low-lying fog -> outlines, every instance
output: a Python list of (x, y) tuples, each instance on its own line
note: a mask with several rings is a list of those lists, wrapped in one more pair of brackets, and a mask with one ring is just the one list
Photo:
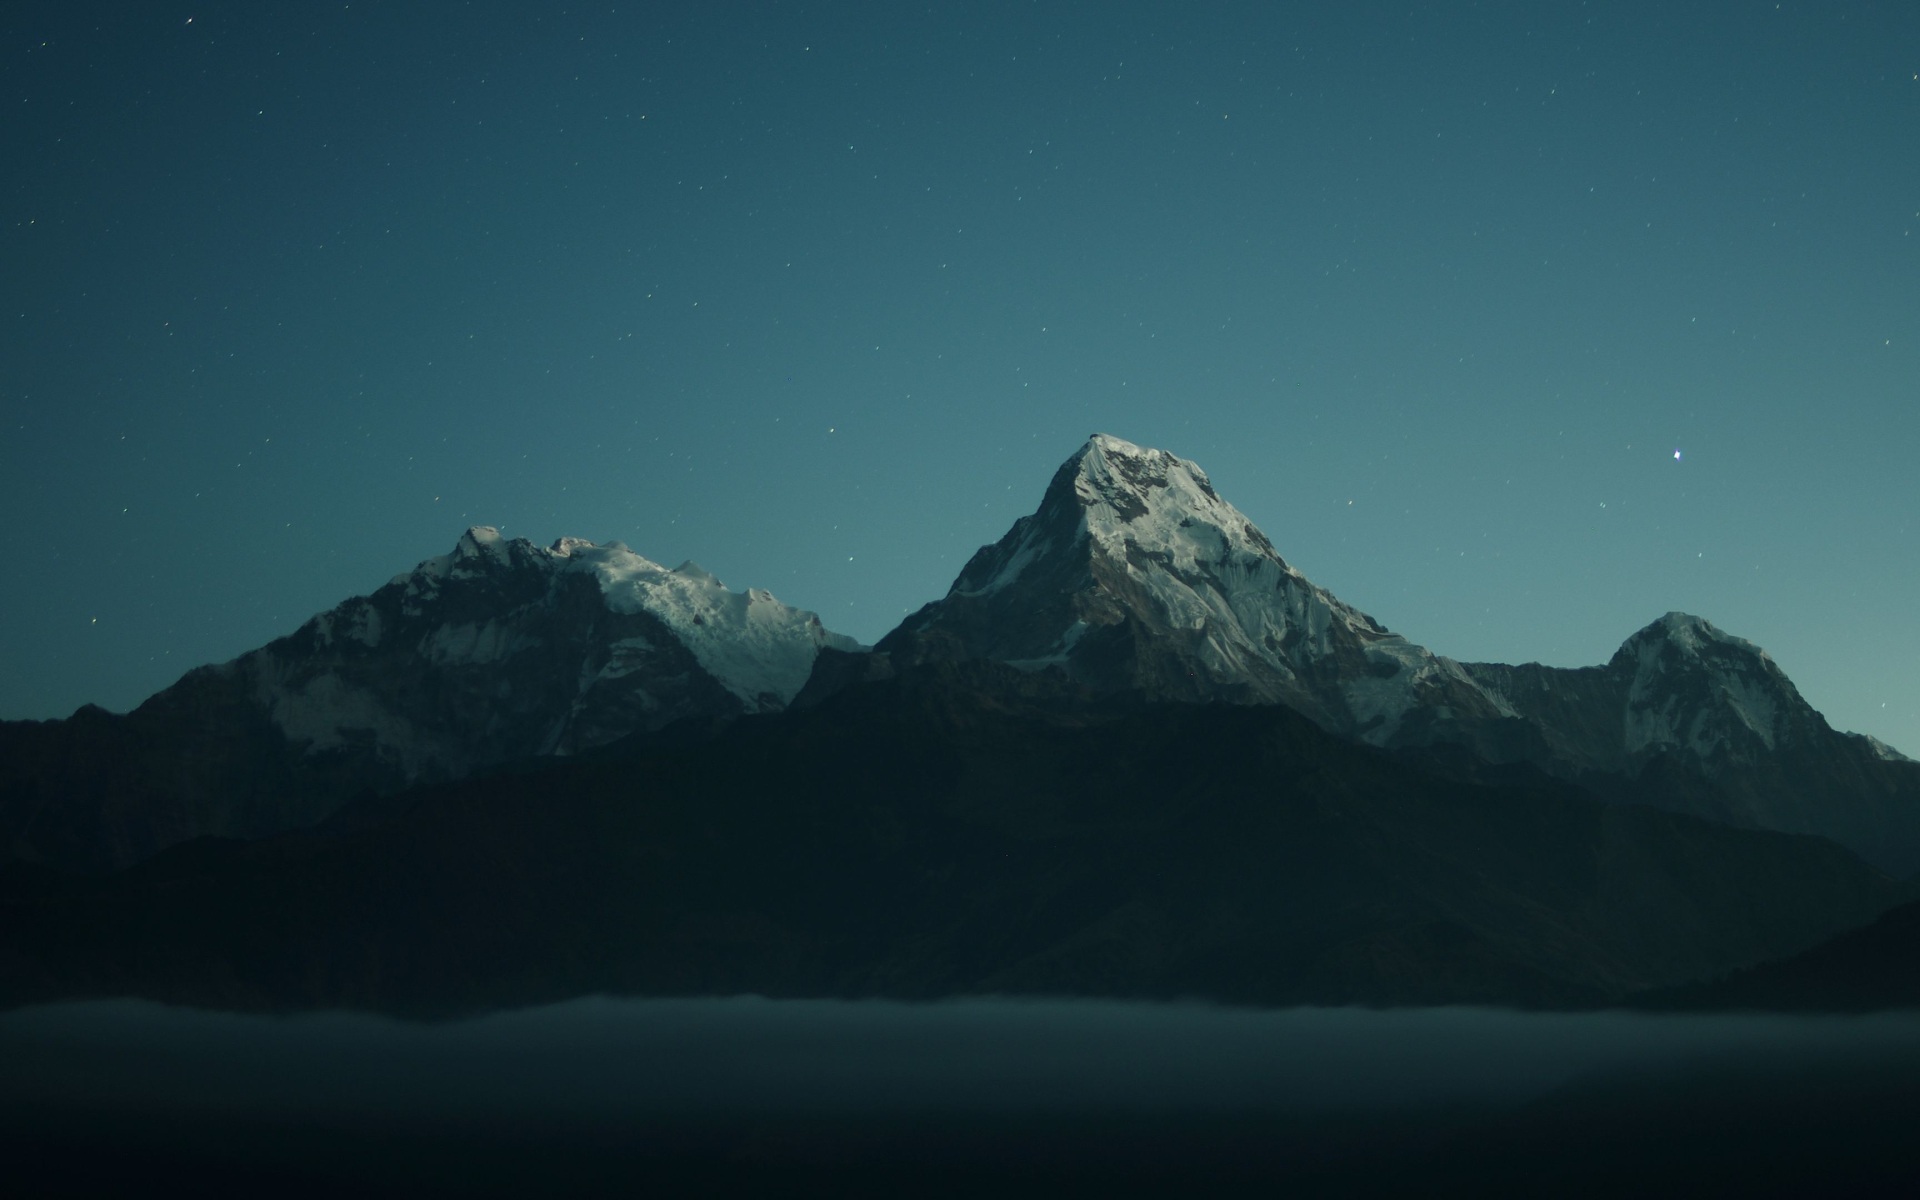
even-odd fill
[[(738, 1130), (751, 1129), (755, 1163), (888, 1159), (901, 1169), (942, 1156), (974, 1165), (1028, 1136), (1051, 1149), (1008, 1151), (1068, 1171), (1084, 1156), (1147, 1161), (1166, 1171), (1194, 1153), (1252, 1175), (1308, 1159), (1443, 1170), (1522, 1144), (1541, 1171), (1565, 1169), (1540, 1143), (1564, 1136), (1660, 1157), (1721, 1138), (1730, 1154), (1779, 1154), (1804, 1137), (1856, 1158), (1880, 1149), (1878, 1128), (1920, 1095), (1920, 1013), (1848, 1018), (1528, 1014), (1473, 1009), (1248, 1011), (1198, 1005), (980, 999), (924, 1004), (747, 999), (589, 1000), (432, 1026), (340, 1012), (266, 1018), (183, 1010), (130, 1001), (71, 1004), (0, 1013), (0, 1118), (74, 1158), (104, 1128), (194, 1169), (222, 1165), (232, 1129), (325, 1130), (331, 1146), (466, 1136), (497, 1145), (502, 1129), (550, 1151), (578, 1136), (608, 1155), (742, 1162)], [(319, 1152), (283, 1144), (267, 1169)], [(1224, 1157), (1205, 1130), (1240, 1129)]]
[(1674, 1017), (1611, 1013), (1564, 1015), (1466, 1009), (1257, 1011), (1195, 1005), (981, 999), (920, 1004), (739, 998), (706, 1000), (591, 999), (435, 1026), (339, 1012), (267, 1018), (177, 1009), (136, 1001), (67, 1004), (0, 1014), (0, 1101), (82, 1103), (351, 1114), (403, 1122), (451, 1113), (875, 1109), (1376, 1109), (1463, 1101), (1513, 1104), (1601, 1074), (1640, 1073), (1717, 1060), (1747, 1064), (1920, 1058), (1920, 1015), (1806, 1019), (1764, 1016)]

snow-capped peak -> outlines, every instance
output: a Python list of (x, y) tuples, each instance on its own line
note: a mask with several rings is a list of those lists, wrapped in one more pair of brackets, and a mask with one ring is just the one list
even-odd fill
[(1108, 434), (1094, 434), (1069, 464), (1074, 467), (1075, 492), (1088, 508), (1103, 508), (1125, 523), (1150, 513), (1156, 491), (1168, 490), (1171, 503), (1203, 508), (1220, 503), (1203, 469), (1166, 451), (1143, 448)]
[(1764, 650), (1752, 642), (1727, 633), (1703, 618), (1672, 610), (1633, 634), (1616, 653), (1615, 658), (1631, 657), (1647, 663), (1673, 656), (1692, 662), (1710, 659), (1716, 662), (1752, 663), (1772, 674), (1778, 674), (1778, 669)]
[(1056, 474), (1037, 513), (1021, 519), (1003, 542), (975, 556), (954, 584), (953, 595), (976, 596), (991, 594), (1019, 579), (1027, 566), (1052, 550), (1089, 538), (1107, 553), (1124, 561), (1151, 560), (1181, 571), (1192, 571), (1234, 552), (1273, 562), (1283, 574), (1298, 577), (1255, 526), (1215, 492), (1204, 469), (1163, 450), (1147, 449), (1108, 434), (1095, 434)]
[(1074, 492), (1084, 509), (1087, 531), (1109, 547), (1127, 542), (1184, 570), (1233, 550), (1279, 560), (1270, 543), (1245, 516), (1217, 495), (1204, 469), (1163, 450), (1143, 448), (1108, 434), (1094, 434), (1077, 457)]
[(883, 645), (923, 653), (979, 655), (1036, 667), (1057, 664), (1076, 674), (1177, 699), (1233, 698), (1287, 702), (1334, 728), (1384, 743), (1399, 735), (1404, 715), (1426, 700), (1446, 714), (1504, 713), (1504, 707), (1454, 664), (1404, 640), (1309, 581), (1281, 558), (1265, 535), (1215, 491), (1205, 471), (1186, 459), (1097, 433), (1057, 471), (1038, 509), (969, 561), (944, 600), (912, 616)]
[(476, 526), (467, 528), (458, 541), (452, 557), (458, 560), (483, 559), (504, 565), (509, 562), (509, 544), (497, 528), (487, 526)]
[[(463, 533), (451, 554), (429, 559), (393, 582), (404, 587), (408, 610), (417, 613), (430, 603), (448, 580), (465, 580), (500, 568), (548, 575), (587, 574), (596, 580), (608, 610), (618, 613), (646, 612), (664, 622), (710, 674), (751, 708), (787, 704), (803, 686), (820, 647), (861, 650), (856, 640), (825, 630), (814, 613), (788, 607), (760, 588), (735, 593), (691, 560), (670, 571), (616, 541), (600, 544), (577, 537), (561, 537), (545, 548), (524, 539), (508, 539), (492, 526), (474, 526)], [(618, 669), (618, 653), (609, 669)]]
[(1737, 743), (1754, 737), (1770, 751), (1793, 736), (1793, 726), (1810, 710), (1785, 675), (1759, 645), (1724, 632), (1703, 618), (1671, 611), (1628, 638), (1613, 658), (1614, 668), (1632, 671), (1627, 710), (1627, 748), (1630, 753), (1659, 745), (1684, 746), (1702, 757), (1735, 750)]
[(1764, 651), (1749, 641), (1726, 633), (1704, 618), (1678, 611), (1670, 611), (1635, 634), (1629, 641), (1629, 645), (1657, 642), (1672, 646), (1688, 654), (1699, 655), (1715, 645), (1765, 658)]

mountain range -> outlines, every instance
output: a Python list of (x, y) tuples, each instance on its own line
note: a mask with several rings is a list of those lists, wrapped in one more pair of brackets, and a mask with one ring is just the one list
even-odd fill
[(971, 559), (948, 591), (868, 649), (761, 591), (732, 592), (691, 563), (668, 571), (621, 545), (563, 539), (546, 548), (474, 527), (453, 550), (231, 662), (198, 669), (124, 716), (87, 707), (64, 721), (0, 724), (0, 990), (20, 998), (127, 992), (260, 1006), (348, 1004), (441, 1010), (600, 991), (935, 995), (982, 990), (1204, 996), (1245, 1001), (1605, 1003), (1804, 951), (1911, 897), (1920, 860), (1920, 766), (1879, 742), (1832, 729), (1761, 649), (1696, 617), (1671, 612), (1632, 635), (1606, 665), (1576, 669), (1459, 662), (1408, 641), (1301, 576), (1190, 461), (1098, 434), (1058, 470), (1036, 510)]
[(878, 652), (901, 661), (983, 657), (1031, 667), (1054, 665), (1098, 689), (1126, 690), (1163, 700), (1283, 704), (1337, 734), (1391, 749), (1462, 748), (1482, 763), (1528, 762), (1615, 799), (1654, 805), (1739, 825), (1828, 836), (1901, 875), (1920, 869), (1920, 767), (1874, 739), (1833, 731), (1764, 652), (1696, 617), (1671, 612), (1631, 636), (1604, 667), (1575, 669), (1457, 662), (1405, 640), (1309, 581), (1284, 561), (1261, 531), (1218, 495), (1200, 467), (1171, 455), (1098, 434), (1057, 472), (1038, 510), (968, 562), (946, 597), (917, 611), (878, 644)]

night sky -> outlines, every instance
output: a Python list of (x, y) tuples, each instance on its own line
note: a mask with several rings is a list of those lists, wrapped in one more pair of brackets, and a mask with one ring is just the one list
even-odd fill
[(1413, 639), (1456, 658), (1589, 665), (1669, 608), (1694, 612), (1765, 647), (1833, 723), (1920, 750), (1920, 7), (1891, 3), (835, 3), (547, 6), (495, 4), (96, 3), (15, 3), (0, 20), (0, 293), (0, 717), (55, 717), (89, 701), (124, 710), (197, 664), (230, 658), (450, 547), (469, 523), (532, 538), (618, 539), (669, 567), (692, 557), (734, 587), (761, 586), (867, 642), (946, 588), (970, 553), (1035, 506), (1053, 469), (1096, 430), (1193, 458), (1307, 576)]

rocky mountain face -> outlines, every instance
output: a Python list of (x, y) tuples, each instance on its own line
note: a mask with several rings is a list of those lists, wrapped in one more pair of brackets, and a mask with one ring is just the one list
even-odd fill
[(1834, 733), (1765, 652), (1746, 640), (1728, 635), (1701, 618), (1673, 611), (1631, 636), (1604, 667), (1571, 669), (1480, 663), (1464, 664), (1469, 676), (1540, 731), (1552, 758), (1589, 770), (1633, 774), (1655, 756), (1677, 754), (1696, 762), (1739, 768), (1772, 762), (1778, 754), (1822, 741)]
[(1312, 583), (1282, 559), (1265, 535), (1215, 492), (1204, 470), (1170, 454), (1098, 434), (1057, 472), (1037, 510), (971, 559), (945, 597), (907, 618), (875, 648), (905, 665), (942, 658), (985, 657), (1036, 670), (1055, 665), (1077, 680), (1100, 689), (1132, 691), (1158, 700), (1285, 704), (1332, 731), (1380, 745), (1424, 743), (1451, 731), (1457, 741), (1514, 715), (1455, 662), (1415, 645)]
[[(1652, 804), (1739, 825), (1829, 836), (1901, 874), (1920, 869), (1920, 767), (1873, 740), (1833, 731), (1759, 648), (1684, 613), (1671, 613), (1631, 637), (1605, 667), (1573, 669), (1460, 663), (1409, 642), (1310, 582), (1281, 558), (1267, 538), (1216, 492), (1200, 467), (1169, 454), (1098, 434), (1058, 470), (1038, 509), (969, 561), (946, 596), (915, 613), (876, 647), (885, 659), (858, 666), (860, 678), (884, 673), (886, 664), (984, 656), (1030, 669), (1057, 668), (1084, 685), (1163, 700), (1285, 704), (1334, 733), (1446, 762), (1449, 750), (1474, 773), (1489, 765), (1527, 762), (1615, 799)], [(822, 671), (853, 669), (836, 658)]]
[(687, 718), (777, 711), (797, 694), (822, 647), (857, 651), (858, 644), (757, 589), (734, 593), (692, 563), (668, 570), (619, 545), (563, 539), (546, 548), (477, 527), (464, 533), (452, 553), (428, 560), (370, 595), (348, 600), (286, 636), (228, 663), (196, 669), (125, 717), (85, 709), (69, 721), (0, 726), (0, 841), (14, 857), (92, 867), (131, 863), (173, 843), (204, 834), (253, 837), (314, 824), (354, 796), (458, 777), (486, 767), (572, 753)]

